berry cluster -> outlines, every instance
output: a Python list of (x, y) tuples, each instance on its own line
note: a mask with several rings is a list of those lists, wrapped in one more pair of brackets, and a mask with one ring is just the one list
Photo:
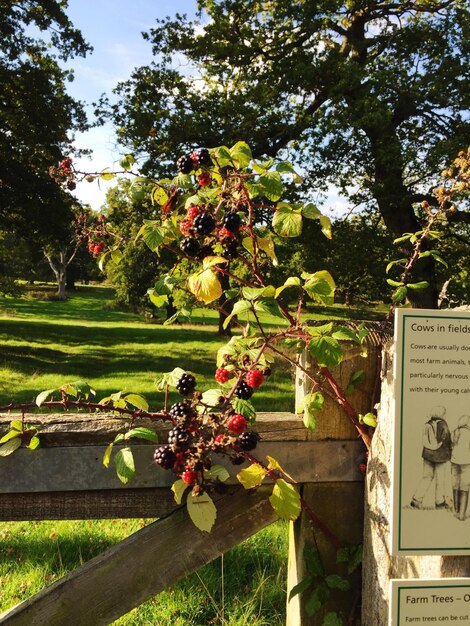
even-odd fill
[[(255, 448), (260, 438), (258, 433), (247, 429), (247, 419), (241, 414), (235, 413), (230, 406), (220, 413), (211, 413), (201, 402), (198, 394), (194, 394), (192, 398), (173, 404), (167, 414), (174, 424), (169, 432), (167, 443), (158, 447), (154, 454), (154, 462), (164, 469), (172, 470), (188, 485), (192, 486), (195, 495), (210, 489), (219, 490), (224, 486), (217, 480), (209, 480), (204, 477), (204, 471), (211, 467), (213, 453), (227, 455), (235, 466), (245, 461), (244, 453)], [(196, 381), (193, 375), (184, 372), (176, 382), (176, 387), (180, 393), (187, 396), (195, 391)], [(225, 368), (219, 368), (216, 375), (219, 380), (227, 381), (230, 374)]]
[(99, 242), (95, 243), (91, 241), (88, 245), (88, 248), (89, 252), (95, 256), (98, 256), (103, 252), (105, 244), (103, 242)]
[(177, 160), (176, 165), (177, 169), (180, 173), (189, 174), (202, 168), (212, 166), (212, 161), (208, 148), (199, 148), (188, 154), (183, 155)]
[(76, 187), (76, 183), (74, 179), (75, 178), (72, 161), (70, 158), (64, 158), (59, 164), (58, 166), (49, 166), (49, 174), (58, 184), (66, 186), (68, 190), (73, 191)]

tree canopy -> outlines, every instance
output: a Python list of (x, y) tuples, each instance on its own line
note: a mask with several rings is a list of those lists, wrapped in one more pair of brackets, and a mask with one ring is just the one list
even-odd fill
[(73, 27), (65, 12), (67, 3), (59, 0), (46, 0), (40, 3), (23, 0), (13, 2), (0, 0), (0, 228), (31, 237), (59, 237), (63, 226), (68, 222), (73, 198), (52, 180), (48, 172), (50, 166), (72, 153), (72, 132), (88, 127), (82, 105), (66, 93), (66, 82), (73, 79), (73, 72), (62, 68), (60, 64), (77, 55), (83, 56), (91, 49), (85, 42), (80, 32)]
[[(256, 156), (273, 156), (283, 150), (302, 165), (307, 175), (305, 190), (325, 190), (330, 182), (340, 187), (353, 203), (378, 208), (388, 229), (395, 235), (420, 229), (415, 205), (432, 187), (433, 177), (468, 141), (468, 38), (470, 21), (466, 4), (458, 0), (412, 2), (287, 0), (248, 3), (241, 0), (201, 0), (199, 18), (193, 21), (182, 15), (162, 20), (144, 36), (152, 42), (155, 59), (150, 65), (136, 69), (129, 80), (116, 87), (121, 100), (104, 113), (114, 120), (123, 146), (145, 157), (144, 171), (162, 176), (181, 151), (196, 145), (230, 144), (240, 139), (248, 140)], [(424, 259), (416, 277), (432, 281), (432, 260)], [(436, 302), (436, 288), (420, 292), (420, 304), (431, 305)], [(465, 213), (454, 218), (469, 219)]]

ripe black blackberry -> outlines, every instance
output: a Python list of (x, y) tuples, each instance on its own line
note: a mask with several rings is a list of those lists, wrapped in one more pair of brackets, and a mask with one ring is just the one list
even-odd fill
[(194, 376), (190, 374), (185, 373), (180, 377), (176, 383), (176, 388), (179, 393), (185, 396), (191, 394), (194, 390), (196, 385), (196, 381)]
[(209, 150), (206, 148), (201, 148), (203, 147), (196, 149), (193, 153), (193, 154), (196, 158), (199, 165), (201, 166), (205, 166), (207, 167), (212, 165), (212, 160), (210, 156)]
[(242, 380), (237, 385), (234, 391), (234, 394), (239, 398), (244, 400), (248, 400), (252, 395), (254, 390), (246, 382)]
[(194, 412), (191, 406), (185, 402), (178, 402), (170, 407), (169, 414), (172, 417), (177, 420), (188, 420), (194, 416)]
[(193, 224), (194, 229), (201, 235), (208, 235), (214, 230), (215, 226), (215, 221), (212, 215), (206, 212), (202, 212), (195, 217)]
[(241, 225), (241, 219), (238, 213), (233, 212), (229, 212), (224, 215), (223, 221), (224, 227), (233, 232), (237, 232)]
[(199, 242), (195, 239), (191, 237), (187, 237), (182, 240), (180, 244), (180, 248), (182, 252), (191, 257), (197, 257), (200, 251), (200, 246)]
[(260, 438), (259, 434), (253, 431), (247, 431), (240, 434), (238, 438), (238, 444), (241, 449), (245, 451), (249, 451), (255, 449), (257, 445)]
[(194, 168), (194, 164), (190, 156), (188, 155), (183, 155), (177, 160), (176, 165), (178, 171), (184, 174), (188, 174), (192, 172)]
[(168, 443), (172, 446), (177, 449), (186, 449), (190, 442), (192, 436), (190, 431), (182, 425), (178, 425), (168, 432)]
[(160, 466), (165, 469), (170, 469), (173, 467), (176, 457), (175, 453), (169, 445), (159, 446), (155, 451), (154, 456), (154, 462)]
[(224, 257), (225, 258), (230, 259), (234, 259), (238, 257), (238, 243), (236, 240), (232, 241), (231, 241), (223, 246), (222, 253)]

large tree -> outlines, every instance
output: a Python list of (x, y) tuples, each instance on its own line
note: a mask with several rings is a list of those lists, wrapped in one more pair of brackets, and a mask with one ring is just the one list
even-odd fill
[(66, 81), (73, 79), (73, 72), (62, 68), (61, 64), (75, 55), (85, 55), (90, 48), (84, 41), (80, 32), (73, 27), (65, 12), (67, 2), (60, 0), (45, 0), (39, 3), (26, 0), (0, 0), (0, 230), (17, 232), (35, 241), (57, 240), (66, 233), (70, 222), (73, 198), (50, 178), (48, 171), (50, 166), (72, 153), (73, 130), (84, 130), (87, 124), (82, 105), (66, 93)]
[[(181, 151), (202, 143), (213, 145), (247, 139), (257, 156), (272, 156), (284, 150), (301, 163), (307, 173), (306, 189), (324, 190), (330, 182), (340, 187), (353, 203), (378, 208), (388, 229), (395, 235), (420, 229), (416, 206), (433, 184), (433, 176), (468, 140), (468, 117), (469, 94), (467, 74), (470, 18), (465, 3), (459, 0), (433, 0), (385, 2), (378, 0), (275, 0), (246, 2), (242, 0), (199, 0), (200, 15), (196, 21), (180, 15), (163, 20), (145, 36), (152, 42), (155, 62), (135, 70), (131, 78), (116, 88), (121, 100), (107, 111), (119, 129), (118, 135), (125, 147), (146, 156), (145, 171), (163, 175)], [(428, 280), (434, 287), (417, 293), (417, 305), (434, 306), (437, 296), (431, 257), (417, 268), (417, 278)]]

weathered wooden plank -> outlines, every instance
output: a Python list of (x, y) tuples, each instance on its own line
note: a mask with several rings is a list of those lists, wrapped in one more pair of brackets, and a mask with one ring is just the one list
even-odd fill
[[(87, 490), (126, 489), (161, 487), (170, 487), (175, 478), (173, 473), (160, 468), (152, 462), (155, 445), (133, 445), (136, 470), (136, 477), (125, 486), (119, 481), (112, 463), (109, 468), (104, 467), (102, 461), (106, 446), (57, 447), (34, 450), (22, 449), (7, 457), (0, 457), (0, 493), (15, 493)], [(356, 441), (264, 442), (257, 447), (256, 458), (264, 459), (267, 454), (274, 457), (297, 482), (316, 482), (355, 481), (361, 480), (358, 467), (363, 449), (361, 441)], [(229, 482), (237, 483), (236, 475), (240, 470), (240, 466), (233, 466), (225, 456), (215, 456), (214, 461), (226, 466), (231, 475)]]
[(0, 494), (0, 521), (50, 520), (143, 518), (159, 518), (164, 517), (177, 508), (172, 491), (167, 488), (156, 488), (154, 489), (139, 489), (88, 491), (73, 491), (61, 492)]
[(262, 489), (252, 493), (237, 489), (234, 493), (217, 500), (217, 522), (209, 535), (194, 528), (185, 508), (179, 509), (169, 516), (144, 528), (45, 589), (35, 596), (0, 615), (0, 624), (11, 626), (91, 626), (99, 626), (108, 624), (144, 601), (215, 558), (275, 520), (276, 516), (267, 499), (266, 491)]
[[(32, 414), (27, 415), (25, 420), (27, 424), (40, 427), (41, 447), (66, 446), (97, 445), (110, 443), (118, 433), (124, 433), (129, 429), (130, 419), (108, 414), (65, 413), (55, 414)], [(260, 433), (264, 441), (306, 441), (308, 437), (308, 432), (303, 425), (301, 418), (291, 413), (283, 412), (279, 413), (271, 412), (269, 413), (258, 413), (255, 430)], [(165, 441), (171, 425), (161, 421), (155, 422), (148, 419), (135, 419), (132, 426), (141, 426), (155, 428), (159, 434), (161, 441)], [(21, 417), (12, 413), (0, 415), (0, 436), (8, 431), (11, 420)]]

